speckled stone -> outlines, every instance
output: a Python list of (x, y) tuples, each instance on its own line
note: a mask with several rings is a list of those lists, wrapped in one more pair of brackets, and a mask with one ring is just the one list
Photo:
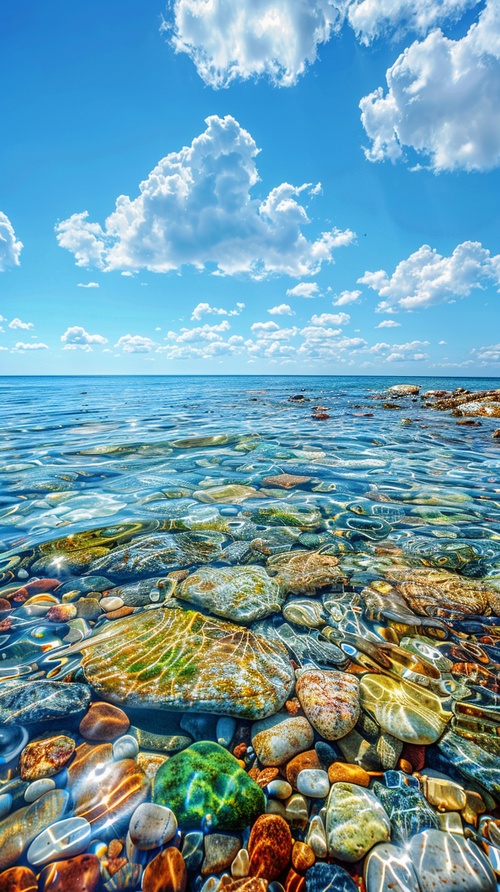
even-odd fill
[(358, 892), (358, 887), (346, 871), (338, 865), (319, 862), (310, 867), (305, 876), (306, 882), (306, 892)]
[(201, 869), (202, 876), (207, 876), (211, 874), (219, 874), (226, 869), (230, 867), (241, 847), (241, 841), (239, 837), (225, 834), (214, 833), (206, 836), (204, 845), (205, 853), (205, 857)]
[(297, 781), (299, 773), (304, 770), (311, 769), (313, 770), (322, 768), (319, 758), (315, 749), (311, 750), (307, 750), (299, 754), (289, 761), (286, 766), (286, 775), (287, 781), (291, 784), (294, 789), (297, 789)]
[(189, 601), (203, 608), (208, 608), (213, 614), (238, 622), (250, 622), (280, 611), (285, 595), (281, 593), (278, 580), (269, 576), (264, 568), (258, 565), (246, 565), (229, 567), (201, 567), (182, 582), (176, 593), (177, 598)]
[(118, 707), (106, 702), (95, 702), (90, 705), (89, 710), (80, 723), (79, 730), (81, 735), (86, 739), (93, 742), (112, 742), (126, 733), (130, 726), (130, 720), (123, 710)]
[(331, 855), (347, 862), (355, 862), (364, 856), (376, 842), (389, 841), (391, 829), (389, 818), (378, 799), (366, 789), (349, 783), (337, 783), (332, 786), (327, 804), (326, 825), (326, 832), (329, 851)]
[(420, 887), (407, 853), (404, 849), (389, 843), (379, 843), (368, 854), (364, 864), (364, 880), (366, 889), (375, 892), (420, 892)]
[(280, 766), (288, 762), (300, 752), (310, 749), (314, 740), (314, 732), (309, 722), (306, 718), (298, 716), (281, 720), (274, 717), (266, 721), (254, 723), (253, 728), (252, 744), (259, 760), (264, 766)]
[(144, 802), (137, 807), (131, 817), (129, 827), (130, 838), (135, 846), (140, 850), (149, 850), (166, 844), (175, 835), (177, 828), (177, 819), (170, 808), (150, 802)]
[(8, 869), (0, 874), (0, 892), (38, 892), (38, 883), (35, 875), (32, 870), (27, 867), (17, 866)]
[(78, 890), (78, 892), (96, 892), (100, 882), (100, 863), (98, 858), (91, 854), (83, 854), (67, 860), (54, 862), (44, 868), (39, 877), (39, 892), (69, 892), (69, 890)]
[(172, 846), (161, 851), (146, 867), (143, 875), (142, 886), (142, 892), (185, 892), (187, 881), (187, 869), (182, 855), (179, 850)]
[(314, 798), (324, 798), (328, 795), (330, 788), (330, 783), (326, 772), (319, 769), (305, 769), (299, 773), (297, 780), (297, 790), (304, 795)]
[(265, 808), (265, 797), (260, 787), (249, 777), (236, 760), (227, 750), (215, 743), (199, 742), (172, 757), (158, 770), (154, 782), (154, 802), (171, 806), (182, 829), (198, 829), (210, 814), (212, 829), (237, 830), (248, 826)]
[(337, 740), (343, 737), (353, 729), (359, 717), (359, 683), (355, 676), (340, 671), (308, 670), (301, 674), (296, 683), (296, 692), (302, 707), (308, 719), (321, 736), (328, 740)]
[(88, 706), (90, 698), (90, 690), (87, 685), (72, 683), (38, 680), (29, 682), (2, 682), (0, 693), (0, 723), (8, 724), (12, 723), (31, 724), (68, 716), (79, 712)]
[(458, 835), (446, 833), (439, 830), (427, 830), (422, 833), (414, 836), (410, 842), (408, 852), (420, 886), (420, 892), (492, 892), (496, 892), (495, 876), (487, 859), (478, 847)]
[(368, 788), (371, 778), (367, 771), (357, 765), (336, 761), (328, 768), (328, 775), (329, 781), (333, 784), (340, 782), (345, 782)]
[(261, 815), (254, 824), (251, 831), (248, 846), (250, 862), (249, 872), (250, 876), (264, 878), (271, 882), (286, 868), (290, 860), (293, 842), (289, 826), (283, 818), (277, 815)]
[(75, 741), (67, 736), (62, 735), (32, 742), (26, 745), (21, 755), (19, 764), (20, 774), (23, 780), (32, 781), (51, 776), (57, 773), (61, 768), (65, 766), (75, 751)]

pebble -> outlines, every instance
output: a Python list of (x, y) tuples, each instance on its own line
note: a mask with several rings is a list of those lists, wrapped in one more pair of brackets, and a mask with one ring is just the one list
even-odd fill
[(452, 717), (452, 713), (445, 710), (439, 697), (430, 691), (385, 675), (365, 674), (360, 681), (360, 698), (362, 707), (372, 715), (382, 729), (403, 742), (428, 745), (433, 743), (441, 737)]
[(249, 872), (250, 862), (248, 851), (246, 848), (241, 848), (234, 859), (231, 865), (231, 876), (236, 879), (247, 877)]
[(0, 892), (38, 892), (38, 883), (35, 875), (30, 868), (22, 866), (17, 866), (8, 869), (0, 874)]
[(93, 834), (107, 836), (111, 833), (118, 823), (125, 823), (131, 816), (139, 804), (147, 798), (150, 790), (150, 784), (144, 773), (132, 759), (125, 759), (118, 762), (111, 762), (105, 765), (102, 771), (87, 776), (76, 800), (74, 810), (75, 816), (84, 817), (93, 825)]
[(277, 815), (261, 815), (254, 824), (251, 831), (248, 846), (250, 862), (249, 872), (252, 877), (259, 877), (271, 881), (277, 878), (289, 863), (292, 849), (292, 838), (289, 826), (283, 818)]
[(359, 717), (360, 710), (359, 701), (359, 686), (358, 679), (353, 675), (338, 671), (314, 670), (306, 670), (300, 674), (296, 684), (296, 692), (301, 705), (308, 719), (321, 736), (328, 740), (337, 740), (343, 737), (353, 729)]
[(365, 862), (363, 875), (366, 889), (376, 892), (420, 892), (420, 887), (417, 878), (406, 850), (390, 843), (379, 843), (368, 854)]
[(341, 762), (334, 762), (328, 769), (328, 778), (330, 783), (334, 784), (338, 782), (345, 782), (368, 788), (371, 780), (367, 771), (359, 766)]
[(358, 861), (378, 842), (389, 841), (391, 833), (391, 827), (389, 818), (379, 801), (374, 795), (363, 787), (347, 783), (337, 783), (332, 786), (327, 804), (326, 819), (326, 835), (330, 855), (350, 863)]
[(128, 732), (135, 737), (140, 745), (141, 749), (153, 750), (170, 755), (174, 754), (183, 750), (190, 746), (193, 742), (192, 738), (184, 735), (166, 735), (153, 732), (135, 727), (131, 727)]
[(147, 851), (163, 845), (170, 841), (177, 831), (177, 820), (170, 808), (150, 802), (146, 802), (139, 805), (135, 810), (130, 820), (129, 829), (130, 837), (134, 845), (141, 851)]
[(20, 775), (23, 780), (32, 781), (52, 776), (65, 766), (75, 751), (75, 741), (67, 736), (61, 735), (43, 740), (31, 742), (25, 747), (20, 758), (19, 765)]
[(309, 815), (307, 802), (303, 795), (295, 792), (289, 799), (284, 801), (285, 809), (285, 818), (292, 828), (304, 828), (307, 826)]
[(313, 798), (324, 798), (328, 795), (330, 788), (330, 783), (328, 778), (328, 774), (324, 771), (319, 769), (304, 769), (299, 774), (297, 780), (297, 788), (300, 793)]
[(139, 745), (135, 737), (127, 733), (113, 742), (113, 760), (118, 761), (121, 759), (135, 759), (139, 752)]
[(54, 862), (44, 868), (39, 876), (39, 892), (69, 892), (69, 890), (78, 890), (78, 892), (96, 892), (100, 882), (100, 863), (98, 858), (91, 854), (82, 854), (67, 860)]
[(105, 612), (110, 612), (118, 610), (124, 606), (124, 601), (120, 597), (114, 596), (100, 598), (99, 605)]
[(182, 846), (182, 853), (188, 873), (192, 873), (198, 870), (202, 863), (204, 856), (204, 834), (198, 831), (190, 831), (185, 833)]
[(407, 849), (420, 886), (420, 892), (492, 892), (496, 892), (495, 875), (487, 859), (478, 847), (470, 843), (462, 837), (437, 830), (426, 830), (412, 838)]
[(12, 807), (13, 801), (13, 796), (9, 793), (0, 794), (0, 819), (9, 813)]
[(327, 856), (328, 850), (325, 828), (322, 819), (319, 815), (316, 815), (311, 818), (305, 840), (312, 850), (317, 858), (324, 858)]
[(183, 856), (177, 848), (171, 846), (161, 851), (146, 867), (143, 875), (142, 886), (142, 892), (185, 892), (188, 876)]
[(126, 734), (130, 726), (130, 721), (124, 711), (118, 707), (108, 703), (99, 701), (91, 704), (88, 711), (80, 723), (79, 729), (80, 733), (86, 740), (100, 742), (112, 742), (123, 735)]
[(295, 841), (293, 845), (291, 857), (292, 867), (299, 873), (304, 873), (315, 863), (316, 857), (314, 852), (310, 846), (303, 842), (299, 841)]
[(305, 877), (306, 883), (306, 892), (359, 892), (358, 887), (346, 871), (340, 865), (323, 863), (315, 863), (307, 872)]
[(277, 777), (264, 787), (268, 797), (272, 797), (281, 800), (289, 798), (293, 792), (292, 786), (286, 781)]
[(46, 793), (39, 799), (30, 805), (17, 810), (3, 819), (0, 823), (0, 869), (12, 866), (18, 859), (25, 847), (30, 844), (32, 840), (48, 826), (58, 821), (64, 814), (68, 806), (70, 797), (68, 792), (60, 790), (53, 790)]
[(202, 876), (207, 876), (211, 874), (218, 874), (230, 867), (241, 847), (241, 840), (239, 837), (225, 834), (214, 833), (206, 836), (204, 845), (205, 853), (205, 857), (201, 867), (201, 872)]
[(252, 744), (259, 760), (264, 766), (280, 766), (288, 762), (300, 752), (310, 749), (314, 741), (314, 732), (308, 720), (303, 717), (293, 717), (275, 721), (275, 716), (272, 719), (254, 723), (253, 728)]
[(285, 769), (287, 781), (296, 789), (298, 777), (301, 772), (305, 770), (322, 770), (322, 766), (315, 749), (301, 753), (288, 762)]
[(55, 781), (51, 778), (41, 778), (29, 784), (24, 793), (24, 798), (27, 803), (31, 803), (40, 798), (43, 794), (56, 787)]
[(91, 839), (91, 828), (89, 823), (84, 819), (76, 817), (70, 817), (51, 825), (35, 838), (28, 849), (26, 857), (29, 863), (34, 866), (39, 866), (58, 859), (62, 856), (67, 858), (83, 853)]

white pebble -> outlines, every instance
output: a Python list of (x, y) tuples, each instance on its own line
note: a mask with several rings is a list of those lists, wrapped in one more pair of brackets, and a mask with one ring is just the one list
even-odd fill
[(309, 826), (305, 841), (313, 851), (317, 858), (325, 858), (327, 854), (327, 844), (325, 828), (322, 820), (319, 815), (315, 815), (311, 820)]
[(130, 820), (129, 831), (131, 841), (140, 851), (147, 851), (161, 846), (170, 841), (177, 831), (177, 821), (173, 812), (167, 807), (149, 802), (140, 804), (135, 810)]
[(115, 762), (123, 759), (135, 759), (139, 752), (139, 745), (135, 737), (129, 734), (126, 734), (114, 741), (113, 746), (113, 758)]
[(71, 817), (55, 823), (44, 830), (34, 839), (29, 848), (26, 856), (29, 863), (34, 866), (39, 866), (58, 859), (59, 857), (66, 858), (80, 854), (85, 851), (91, 839), (92, 831), (89, 822), (80, 817)]
[(330, 788), (330, 784), (327, 773), (320, 769), (304, 769), (298, 773), (297, 782), (297, 788), (300, 793), (313, 798), (324, 798), (328, 795)]
[(56, 787), (55, 781), (51, 778), (41, 778), (29, 784), (24, 793), (24, 798), (26, 802), (31, 803), (40, 798), (43, 794)]
[(100, 607), (106, 612), (110, 612), (118, 609), (125, 605), (122, 599), (116, 596), (111, 596), (102, 598), (99, 602)]

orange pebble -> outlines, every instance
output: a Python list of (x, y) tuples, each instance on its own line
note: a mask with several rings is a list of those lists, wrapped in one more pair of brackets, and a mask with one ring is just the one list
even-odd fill
[(311, 847), (305, 843), (300, 841), (296, 841), (293, 846), (291, 859), (293, 868), (299, 873), (305, 873), (316, 861), (315, 855)]

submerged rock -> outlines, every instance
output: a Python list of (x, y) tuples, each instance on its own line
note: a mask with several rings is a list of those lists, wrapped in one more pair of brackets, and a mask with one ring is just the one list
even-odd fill
[(277, 580), (269, 576), (261, 566), (220, 567), (202, 567), (182, 582), (176, 593), (177, 598), (191, 602), (201, 607), (207, 608), (216, 615), (238, 622), (250, 622), (280, 611), (284, 598)]
[(220, 620), (207, 618), (196, 612), (175, 609), (154, 610), (113, 622), (110, 629), (80, 643), (79, 648), (84, 651), (82, 663), (87, 680), (105, 699), (131, 706), (150, 706), (170, 710), (194, 710), (257, 719), (275, 713), (287, 699), (294, 682), (293, 670), (284, 647), (277, 641), (270, 642), (246, 629)]
[(79, 712), (87, 707), (90, 701), (90, 690), (86, 685), (42, 680), (23, 682), (3, 682), (0, 688), (0, 722), (6, 724), (14, 723), (25, 724), (33, 724), (39, 722), (68, 716)]

